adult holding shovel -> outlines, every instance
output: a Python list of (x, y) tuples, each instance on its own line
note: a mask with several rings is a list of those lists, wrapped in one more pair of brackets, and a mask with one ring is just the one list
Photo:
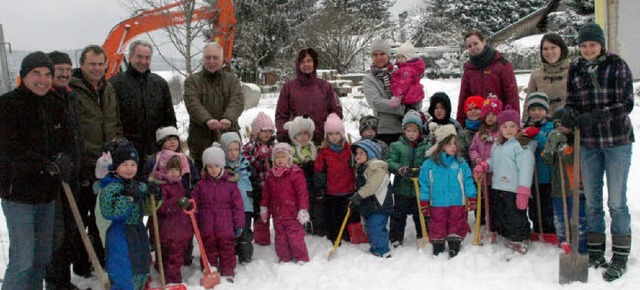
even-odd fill
[[(578, 39), (580, 55), (570, 66), (567, 88), (567, 100), (562, 121), (563, 126), (579, 128), (582, 134), (580, 155), (586, 206), (587, 223), (589, 231), (587, 238), (589, 257), (589, 265), (595, 267), (607, 267), (602, 277), (607, 281), (612, 281), (621, 277), (627, 271), (627, 262), (631, 246), (630, 214), (627, 205), (626, 193), (634, 136), (629, 114), (634, 108), (634, 98), (631, 71), (625, 61), (617, 55), (606, 52), (604, 33), (596, 23), (588, 23), (580, 28)], [(606, 238), (603, 202), (603, 179), (605, 172), (607, 177), (608, 198), (607, 202), (611, 219), (610, 231), (612, 235), (612, 248), (613, 256), (609, 264), (605, 259)]]

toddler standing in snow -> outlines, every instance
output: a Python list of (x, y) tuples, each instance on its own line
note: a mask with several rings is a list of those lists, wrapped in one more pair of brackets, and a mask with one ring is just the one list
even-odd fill
[(242, 234), (242, 230), (245, 226), (244, 210), (242, 198), (237, 185), (238, 175), (223, 170), (226, 163), (224, 151), (216, 143), (211, 147), (207, 148), (203, 153), (203, 167), (202, 177), (191, 194), (197, 206), (197, 220), (208, 260), (228, 281), (233, 282), (234, 272), (237, 263), (234, 248), (234, 238), (238, 238)]
[(389, 240), (387, 225), (390, 215), (393, 211), (393, 201), (391, 196), (388, 166), (384, 161), (380, 160), (380, 148), (371, 140), (366, 139), (356, 142), (352, 147), (357, 168), (356, 183), (356, 192), (351, 199), (350, 205), (357, 209), (364, 218), (364, 222), (365, 230), (369, 239), (370, 248), (369, 251), (373, 254), (380, 257), (390, 257)]
[(308, 211), (309, 201), (306, 181), (303, 171), (297, 166), (292, 163), (293, 153), (291, 146), (286, 143), (279, 143), (273, 147), (272, 152), (274, 165), (268, 173), (265, 182), (262, 199), (260, 203), (260, 213), (262, 219), (267, 219), (269, 211), (274, 218), (275, 240), (275, 248), (280, 263), (294, 261), (301, 263), (310, 261), (304, 238), (305, 232), (303, 225), (309, 222), (310, 217)]
[(526, 211), (531, 193), (530, 189), (532, 182), (533, 172), (535, 164), (534, 152), (536, 145), (535, 141), (520, 139), (519, 128), (520, 115), (508, 105), (498, 116), (498, 124), (500, 128), (500, 135), (492, 148), (490, 159), (475, 166), (474, 171), (474, 176), (480, 176), (489, 170), (493, 171), (492, 180), (492, 185), (496, 199), (495, 210), (498, 219), (502, 221), (498, 233), (507, 239), (506, 246), (522, 254), (526, 254), (528, 250), (528, 241), (530, 237), (530, 226)]
[(406, 111), (411, 109), (419, 111), (421, 102), (424, 98), (424, 89), (420, 81), (425, 69), (424, 61), (420, 57), (416, 57), (414, 47), (408, 40), (398, 48), (396, 54), (396, 64), (398, 68), (392, 73), (391, 91), (393, 95), (389, 101), (390, 108), (397, 108), (402, 104), (406, 105)]
[[(263, 112), (259, 112), (251, 124), (251, 139), (242, 148), (242, 153), (252, 167), (255, 175), (251, 177), (253, 192), (254, 211), (259, 210), (259, 203), (261, 199), (262, 191), (266, 175), (271, 167), (271, 149), (274, 145), (274, 133), (276, 128), (271, 118)], [(257, 218), (254, 222), (254, 242), (260, 245), (270, 245), (270, 224), (269, 219), (263, 220)], [(258, 216), (259, 212), (255, 214)]]
[(437, 143), (426, 152), (429, 157), (422, 165), (420, 171), (420, 207), (424, 216), (430, 216), (429, 225), (429, 238), (433, 246), (433, 255), (437, 255), (444, 251), (446, 242), (449, 248), (449, 257), (455, 257), (460, 250), (461, 243), (469, 230), (467, 222), (467, 213), (466, 202), (469, 201), (469, 210), (474, 210), (476, 205), (476, 190), (473, 180), (471, 170), (465, 160), (458, 154), (456, 131), (453, 125), (449, 124), (439, 127), (435, 132)]

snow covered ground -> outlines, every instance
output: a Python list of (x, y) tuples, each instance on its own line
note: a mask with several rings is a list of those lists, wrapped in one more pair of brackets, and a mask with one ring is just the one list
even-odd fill
[[(564, 286), (558, 284), (558, 269), (560, 249), (549, 245), (532, 242), (527, 256), (514, 255), (502, 245), (501, 240), (492, 245), (487, 243), (483, 246), (472, 246), (472, 234), (465, 239), (460, 255), (450, 260), (445, 253), (436, 258), (431, 255), (431, 246), (417, 252), (413, 222), (409, 219), (406, 231), (405, 246), (392, 251), (392, 258), (380, 259), (368, 253), (368, 245), (353, 245), (346, 243), (339, 248), (331, 261), (327, 261), (327, 255), (333, 244), (325, 238), (306, 236), (306, 242), (311, 258), (309, 263), (302, 265), (288, 263), (279, 265), (273, 246), (255, 246), (254, 262), (237, 266), (235, 283), (222, 282), (216, 289), (418, 289), (519, 289), (635, 289), (640, 283), (640, 263), (638, 257), (640, 242), (640, 195), (636, 193), (640, 187), (640, 180), (636, 179), (640, 174), (640, 143), (636, 141), (628, 186), (628, 202), (632, 217), (633, 247), (629, 261), (629, 269), (623, 278), (612, 283), (605, 282), (601, 277), (601, 270), (589, 269), (589, 282), (585, 284), (576, 283)], [(358, 139), (357, 117), (370, 113), (365, 100), (347, 97), (341, 99), (344, 109), (347, 132)], [(436, 80), (422, 79), (429, 96), (438, 91), (444, 91), (451, 97), (454, 110), (457, 106), (460, 79)], [(260, 110), (273, 117), (278, 94), (267, 94), (262, 97), (258, 106), (244, 112), (239, 121), (243, 132)], [(197, 258), (193, 267), (182, 267), (183, 278), (189, 289), (203, 289), (199, 284), (200, 274)], [(0, 214), (0, 231), (2, 255), (0, 259), (0, 275), (3, 275), (8, 261), (8, 239), (3, 215)], [(186, 138), (186, 129), (188, 118), (184, 104), (175, 106), (182, 138)], [(74, 276), (72, 281), (83, 289), (90, 288), (99, 289), (97, 278), (85, 279)], [(636, 108), (631, 115), (636, 134), (640, 134), (640, 108)], [(530, 75), (517, 75), (517, 81), (522, 87), (527, 84)], [(154, 285), (159, 286), (157, 273), (153, 273)], [(474, 219), (470, 214), (469, 223), (473, 223)], [(612, 255), (607, 248), (607, 256)], [(242, 134), (245, 141), (247, 134)]]

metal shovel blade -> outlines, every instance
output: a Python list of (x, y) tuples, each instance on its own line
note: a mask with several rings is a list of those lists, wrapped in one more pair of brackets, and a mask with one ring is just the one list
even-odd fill
[(588, 280), (588, 255), (582, 255), (577, 253), (577, 249), (574, 249), (570, 254), (566, 254), (562, 253), (559, 260), (559, 284), (566, 284), (574, 282), (579, 282), (586, 283)]

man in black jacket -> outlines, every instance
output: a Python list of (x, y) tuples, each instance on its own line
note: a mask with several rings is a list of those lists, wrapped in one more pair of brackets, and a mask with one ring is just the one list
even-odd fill
[(168, 84), (164, 79), (155, 73), (151, 73), (149, 68), (153, 51), (151, 44), (145, 41), (136, 40), (129, 47), (129, 64), (126, 72), (118, 74), (110, 80), (117, 93), (124, 137), (130, 141), (139, 152), (141, 157), (146, 158), (158, 150), (155, 138), (155, 133), (158, 128), (169, 126), (176, 126), (176, 120)]
[(0, 97), (0, 196), (2, 200), (2, 206), (7, 225), (10, 243), (9, 255), (10, 263), (5, 273), (2, 289), (41, 289), (46, 267), (49, 263), (52, 250), (52, 240), (54, 217), (54, 199), (60, 189), (60, 180), (69, 182), (77, 154), (72, 125), (65, 104), (51, 88), (54, 67), (47, 55), (42, 52), (35, 52), (28, 55), (23, 59), (20, 72), (21, 82), (19, 87)]

